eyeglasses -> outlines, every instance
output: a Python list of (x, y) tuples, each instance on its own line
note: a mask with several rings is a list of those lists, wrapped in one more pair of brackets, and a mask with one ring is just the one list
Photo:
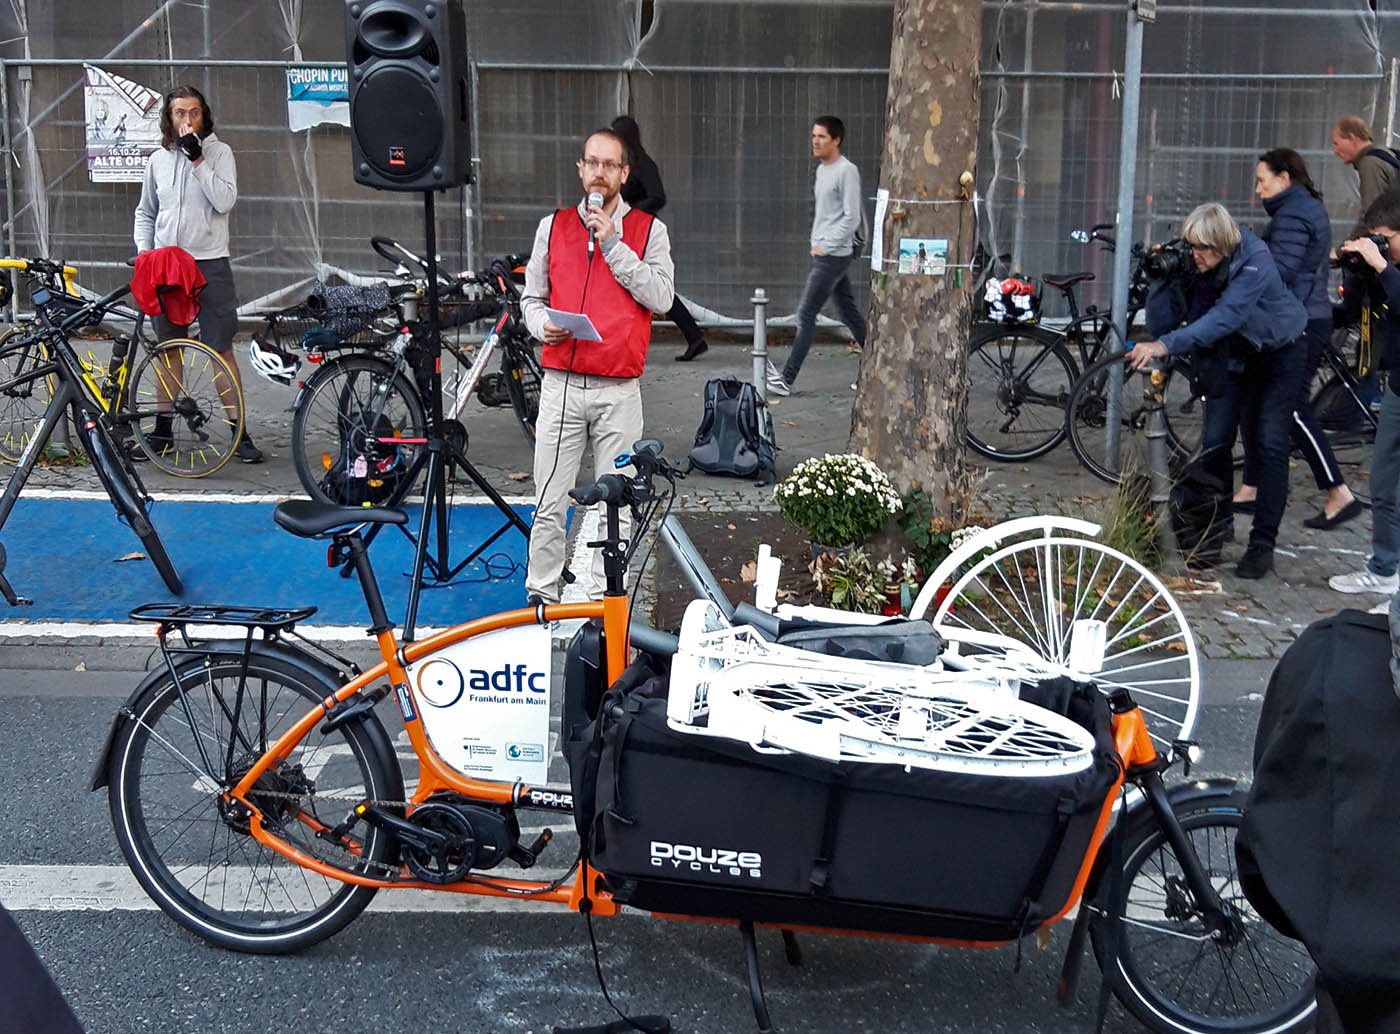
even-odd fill
[(1203, 253), (1213, 250), (1210, 245), (1187, 241), (1188, 244), (1193, 253)]
[(581, 158), (578, 163), (580, 167), (591, 172), (601, 171), (609, 175), (615, 174), (624, 168), (623, 164), (609, 160), (601, 160), (593, 158)]

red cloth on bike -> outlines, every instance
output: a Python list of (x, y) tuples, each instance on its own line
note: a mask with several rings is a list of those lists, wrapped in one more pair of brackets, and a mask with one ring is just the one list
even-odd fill
[[(567, 340), (557, 345), (545, 344), (542, 349), (543, 367), (618, 378), (632, 378), (641, 376), (651, 335), (652, 313), (616, 281), (599, 244), (595, 247), (590, 266), (588, 228), (574, 207), (556, 211), (550, 231), (549, 257), (550, 307), (562, 311), (586, 313), (601, 336), (601, 342)], [(622, 243), (639, 256), (644, 255), (654, 219), (651, 215), (633, 208), (622, 217)]]
[(198, 296), (207, 283), (190, 253), (181, 248), (172, 246), (148, 250), (137, 256), (131, 287), (134, 299), (147, 315), (164, 315), (173, 325), (186, 327), (196, 319), (200, 310)]

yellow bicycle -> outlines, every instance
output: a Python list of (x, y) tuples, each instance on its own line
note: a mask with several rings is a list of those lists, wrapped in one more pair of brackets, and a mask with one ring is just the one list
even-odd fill
[[(219, 470), (231, 457), (244, 427), (244, 404), (238, 380), (223, 357), (203, 342), (181, 338), (156, 343), (145, 331), (145, 314), (114, 303), (89, 309), (81, 324), (86, 327), (112, 321), (131, 324), (131, 333), (113, 333), (111, 358), (104, 360), (93, 351), (75, 352), (87, 392), (108, 414), (123, 445), (135, 459), (147, 458), (158, 468), (177, 477), (202, 477)], [(27, 376), (52, 361), (36, 320), (26, 319), (0, 333), (0, 460), (17, 463), (36, 431), (55, 389), (53, 376)], [(48, 259), (0, 258), (0, 269), (18, 269), (35, 288), (46, 287), (60, 306), (75, 314), (89, 305), (75, 288), (76, 268)]]

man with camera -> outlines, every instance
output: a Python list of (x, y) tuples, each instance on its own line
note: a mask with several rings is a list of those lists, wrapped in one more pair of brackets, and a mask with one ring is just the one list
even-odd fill
[(1348, 307), (1369, 305), (1374, 318), (1373, 333), (1380, 366), (1385, 372), (1370, 480), (1372, 499), (1372, 550), (1361, 570), (1331, 577), (1329, 584), (1334, 590), (1349, 594), (1394, 594), (1398, 588), (1397, 557), (1400, 552), (1400, 514), (1397, 510), (1397, 491), (1400, 487), (1400, 271), (1394, 263), (1400, 255), (1400, 193), (1393, 192), (1382, 195), (1363, 213), (1362, 224), (1370, 233), (1347, 241), (1338, 248), (1339, 263), (1349, 275), (1345, 295)]
[(1209, 203), (1198, 206), (1182, 221), (1181, 240), (1161, 248), (1146, 266), (1153, 280), (1146, 307), (1147, 328), (1159, 338), (1136, 344), (1129, 354), (1132, 367), (1139, 371), (1158, 358), (1191, 354), (1194, 379), (1207, 396), (1201, 465), (1225, 486), (1221, 505), (1228, 521), (1233, 493), (1233, 445), (1241, 414), (1256, 430), (1260, 470), (1256, 509), (1246, 551), (1234, 570), (1240, 578), (1258, 579), (1272, 569), (1274, 545), (1287, 497), (1290, 420), (1303, 360), (1300, 336), (1307, 322), (1306, 309), (1284, 285), (1265, 243), (1235, 221), (1221, 204)]

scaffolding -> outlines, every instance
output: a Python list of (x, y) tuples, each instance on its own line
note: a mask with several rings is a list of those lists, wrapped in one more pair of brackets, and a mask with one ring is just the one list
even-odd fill
[[(837, 113), (848, 126), (844, 148), (873, 196), (882, 153), (892, 6), (888, 0), (584, 0), (566, 6), (544, 0), (485, 0), (467, 5), (473, 86), (472, 133), (479, 177), (438, 204), (443, 261), (458, 268), (480, 267), (490, 255), (526, 250), (540, 215), (579, 196), (574, 160), (582, 137), (623, 111), (634, 115), (665, 179), (679, 290), (716, 314), (744, 315), (754, 285), (765, 285), (778, 313), (794, 308), (806, 275), (813, 178), (807, 138), (815, 115)], [(293, 65), (344, 63), (345, 11), (341, 0), (108, 0), (10, 0), (0, 17), (0, 105), (4, 110), (6, 248), (21, 255), (45, 254), (74, 261), (94, 289), (110, 288), (124, 278), (139, 184), (91, 182), (84, 159), (83, 61), (161, 92), (180, 82), (197, 84), (210, 98), (220, 134), (237, 155), (241, 195), (230, 220), (240, 296), (253, 307), (271, 307), (331, 269), (371, 271), (379, 264), (367, 247), (371, 233), (401, 233), (409, 245), (421, 244), (420, 199), (358, 187), (350, 173), (348, 129), (328, 125), (293, 133), (288, 126), (285, 69)], [(1294, 146), (1307, 158), (1341, 236), (1356, 217), (1355, 175), (1330, 154), (1329, 129), (1341, 114), (1360, 114), (1382, 130), (1395, 127), (1396, 0), (1307, 0), (1297, 3), (1192, 0), (1161, 4), (1144, 40), (1135, 220), (1141, 235), (1161, 240), (1201, 200), (1221, 200), (1247, 224), (1264, 222), (1251, 188), (1256, 154), (1275, 146)], [(1117, 190), (1126, 2), (984, 0), (979, 181), (984, 246), (1030, 274), (1092, 268), (1101, 275), (1089, 293), (1106, 304), (1109, 260), (1069, 241), (1070, 230), (1113, 219)]]

